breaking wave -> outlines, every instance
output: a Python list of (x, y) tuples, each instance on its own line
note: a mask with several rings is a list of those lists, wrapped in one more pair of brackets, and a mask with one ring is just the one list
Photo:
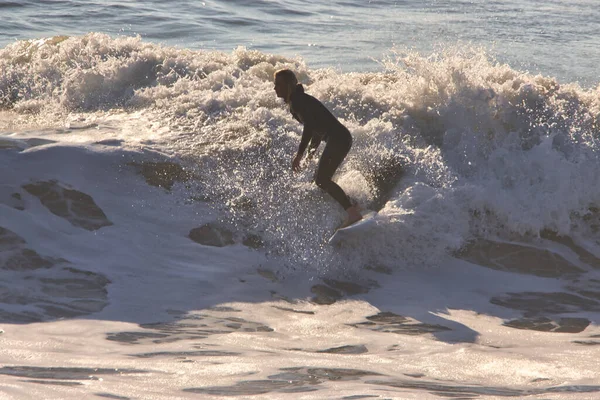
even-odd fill
[[(272, 255), (284, 254), (292, 264), (318, 264), (325, 268), (335, 263), (430, 263), (478, 237), (493, 238), (535, 237), (545, 230), (592, 239), (597, 232), (600, 201), (600, 89), (583, 89), (576, 84), (562, 83), (552, 77), (528, 74), (497, 62), (483, 50), (450, 48), (428, 56), (409, 51), (392, 50), (378, 72), (344, 73), (331, 69), (311, 69), (302, 61), (240, 48), (228, 53), (166, 47), (129, 37), (114, 38), (93, 32), (83, 37), (61, 37), (15, 42), (0, 51), (0, 108), (5, 118), (0, 124), (11, 129), (28, 126), (56, 127), (105, 119), (127, 123), (135, 114), (153, 122), (151, 130), (136, 131), (135, 135), (153, 137), (145, 145), (180, 159), (196, 176), (188, 191), (222, 211), (223, 222), (260, 236)], [(302, 130), (273, 92), (272, 75), (278, 68), (293, 68), (309, 94), (318, 98), (354, 133), (354, 147), (335, 179), (363, 208), (380, 210), (377, 226), (342, 251), (328, 246), (325, 241), (344, 216), (338, 205), (311, 183), (316, 160), (309, 162), (300, 174), (291, 174), (290, 164)]]

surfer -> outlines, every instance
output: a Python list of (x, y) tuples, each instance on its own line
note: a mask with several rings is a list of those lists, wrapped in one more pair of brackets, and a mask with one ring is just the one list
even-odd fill
[(320, 101), (304, 92), (303, 86), (299, 84), (293, 71), (286, 69), (275, 72), (275, 90), (278, 97), (283, 99), (289, 106), (292, 116), (303, 125), (303, 132), (298, 151), (292, 162), (292, 171), (297, 172), (300, 168), (300, 163), (310, 142), (310, 146), (307, 157), (311, 159), (322, 140), (327, 143), (320, 158), (314, 180), (315, 184), (333, 197), (344, 209), (347, 213), (347, 219), (342, 227), (348, 226), (362, 219), (358, 206), (352, 204), (343, 189), (332, 180), (333, 175), (348, 153), (352, 144), (352, 136), (346, 127), (340, 123), (337, 119)]

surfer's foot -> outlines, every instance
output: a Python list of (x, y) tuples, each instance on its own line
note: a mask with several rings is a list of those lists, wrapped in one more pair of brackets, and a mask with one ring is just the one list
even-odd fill
[(345, 211), (348, 213), (348, 217), (346, 221), (342, 226), (342, 228), (345, 227), (349, 226), (361, 220), (362, 219), (362, 215), (360, 214), (360, 210), (358, 206), (359, 205), (354, 205), (349, 208)]

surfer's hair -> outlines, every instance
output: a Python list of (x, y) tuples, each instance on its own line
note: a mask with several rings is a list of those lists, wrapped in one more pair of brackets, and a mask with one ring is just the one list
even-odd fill
[(275, 80), (276, 79), (282, 79), (287, 83), (292, 85), (296, 85), (298, 82), (297, 78), (293, 71), (289, 69), (281, 69), (277, 71), (276, 71), (274, 75)]

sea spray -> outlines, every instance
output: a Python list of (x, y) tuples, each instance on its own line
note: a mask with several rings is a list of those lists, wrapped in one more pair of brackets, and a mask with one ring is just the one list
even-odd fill
[[(391, 266), (430, 265), (477, 237), (537, 236), (544, 229), (566, 234), (582, 228), (600, 202), (598, 149), (600, 98), (598, 90), (585, 90), (574, 84), (563, 84), (551, 77), (535, 76), (499, 63), (480, 49), (448, 48), (430, 56), (396, 50), (377, 73), (341, 73), (332, 69), (312, 70), (302, 61), (240, 48), (230, 54), (216, 51), (193, 51), (151, 44), (136, 38), (113, 38), (98, 33), (79, 37), (63, 37), (37, 41), (17, 42), (0, 51), (0, 62), (4, 74), (0, 81), (0, 105), (25, 124), (33, 122), (47, 126), (75, 119), (102, 122), (110, 116), (114, 129), (122, 129), (122, 139), (180, 158), (195, 172), (197, 184), (190, 184), (190, 197), (206, 196), (223, 220), (240, 231), (256, 233), (265, 243), (265, 251), (294, 265), (324, 271), (341, 266), (350, 270), (377, 262)], [(303, 129), (291, 116), (285, 104), (275, 97), (272, 75), (278, 68), (293, 68), (309, 93), (322, 101), (353, 132), (354, 147), (334, 178), (364, 208), (378, 209), (381, 219), (371, 232), (360, 239), (359, 245), (336, 250), (324, 243), (345, 216), (339, 206), (311, 182), (317, 160), (307, 161), (301, 174), (293, 174), (289, 168)], [(132, 129), (128, 120), (132, 117), (148, 122)]]

